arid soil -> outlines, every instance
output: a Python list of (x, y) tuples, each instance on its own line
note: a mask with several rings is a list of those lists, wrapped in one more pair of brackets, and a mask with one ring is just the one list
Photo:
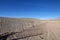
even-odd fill
[(42, 20), (31, 18), (19, 18), (21, 19), (17, 18), (10, 18), (0, 17), (0, 40), (60, 40), (60, 20)]
[(54, 21), (50, 21), (47, 23), (48, 33), (48, 40), (60, 40), (60, 21), (56, 20)]

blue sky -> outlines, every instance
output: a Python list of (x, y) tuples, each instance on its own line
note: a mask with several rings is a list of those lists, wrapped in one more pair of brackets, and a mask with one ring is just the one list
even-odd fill
[(15, 18), (13, 17), (22, 18), (20, 17), (28, 18), (26, 17), (31, 18), (45, 18), (43, 19), (47, 18), (51, 18), (60, 17), (60, 0), (0, 0), (0, 16), (4, 17), (2, 16), (7, 17), (11, 17)]

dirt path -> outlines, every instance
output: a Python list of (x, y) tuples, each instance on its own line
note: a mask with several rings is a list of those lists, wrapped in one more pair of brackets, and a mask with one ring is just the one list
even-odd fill
[(60, 35), (59, 37), (60, 34), (58, 30), (59, 29), (56, 29), (58, 25), (56, 27), (55, 25), (57, 24), (53, 24), (57, 22), (48, 22), (47, 25), (47, 29), (48, 31), (47, 36), (47, 40), (60, 40)]

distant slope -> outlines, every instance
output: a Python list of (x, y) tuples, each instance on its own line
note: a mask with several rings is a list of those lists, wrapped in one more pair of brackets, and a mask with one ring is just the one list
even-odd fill
[[(15, 34), (15, 36), (17, 36), (18, 38), (22, 39), (23, 35), (25, 38), (28, 38), (28, 35), (29, 37), (32, 37), (32, 36), (35, 37), (35, 36), (43, 35), (46, 34), (47, 30), (46, 30), (46, 27), (45, 27), (46, 25), (45, 25), (46, 24), (45, 21), (42, 20), (36, 19), (35, 18), (6, 18), (6, 17), (0, 17), (0, 34), (6, 35), (4, 33), (6, 33), (9, 32), (10, 34), (11, 32), (21, 32), (21, 33)], [(9, 35), (8, 40), (11, 38)], [(11, 37), (14, 38), (14, 37)], [(40, 36), (39, 39), (40, 39)], [(43, 37), (45, 39), (44, 37)], [(25, 40), (24, 38), (23, 38)], [(13, 36), (13, 35), (12, 36)], [(18, 35), (18, 36), (17, 35)], [(33, 40), (33, 39), (32, 40)], [(36, 40), (36, 39), (35, 40)]]
[(19, 31), (17, 30), (22, 31), (22, 27), (25, 29), (32, 27), (34, 25), (40, 24), (42, 22), (38, 19), (30, 18), (10, 18), (4, 17), (0, 17), (0, 30), (3, 30), (0, 32), (4, 32), (8, 31), (6, 32), (11, 31)]

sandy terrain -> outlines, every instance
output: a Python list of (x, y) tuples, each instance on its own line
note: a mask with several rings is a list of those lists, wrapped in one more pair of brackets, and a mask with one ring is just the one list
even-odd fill
[[(24, 19), (20, 18), (22, 19), (9, 18), (0, 18), (0, 36), (0, 40), (4, 40), (5, 39), (1, 39), (1, 37), (4, 38), (3, 36), (6, 35), (10, 35), (8, 36), (7, 37), (6, 40), (60, 40), (60, 20), (45, 20), (33, 19), (29, 18), (31, 19), (27, 18), (22, 18)], [(11, 32), (17, 32), (13, 34)], [(6, 37), (6, 36), (5, 36), (5, 37)]]
[(48, 33), (48, 39), (51, 40), (60, 40), (60, 21), (50, 21), (47, 23)]

